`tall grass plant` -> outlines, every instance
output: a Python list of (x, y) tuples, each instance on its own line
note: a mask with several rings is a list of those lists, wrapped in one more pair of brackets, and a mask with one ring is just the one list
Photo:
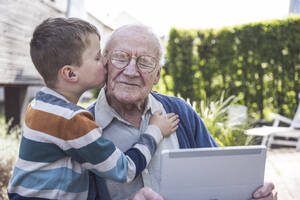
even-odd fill
[(9, 128), (10, 125), (12, 120), (11, 119), (9, 123), (6, 123), (4, 117), (0, 117), (0, 200), (6, 200), (8, 199), (7, 194), (7, 188), (8, 184), (12, 171), (14, 165), (18, 156), (21, 133), (21, 129), (19, 125), (14, 127), (8, 132)]
[(194, 102), (190, 105), (197, 111), (209, 131), (215, 139), (220, 146), (238, 146), (245, 145), (246, 140), (246, 136), (243, 131), (247, 129), (251, 126), (251, 119), (247, 118), (247, 120), (242, 123), (233, 126), (228, 123), (229, 122), (228, 115), (228, 111), (230, 107), (236, 105), (240, 98), (233, 96), (226, 98), (224, 98), (224, 91), (219, 100), (213, 101), (206, 97), (204, 92), (202, 99), (199, 103)]

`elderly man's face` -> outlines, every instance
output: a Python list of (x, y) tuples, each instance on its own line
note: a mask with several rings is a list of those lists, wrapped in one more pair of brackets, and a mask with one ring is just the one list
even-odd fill
[[(120, 51), (128, 53), (129, 55), (133, 57), (125, 68), (121, 69), (117, 68), (111, 61), (109, 58), (108, 65), (107, 95), (110, 99), (114, 99), (122, 103), (135, 104), (143, 103), (152, 89), (153, 85), (157, 84), (159, 80), (160, 76), (160, 72), (158, 46), (153, 37), (153, 36), (146, 33), (135, 31), (126, 30), (116, 36), (112, 42), (109, 48), (108, 56), (110, 56), (113, 51)], [(136, 63), (138, 56), (144, 56), (150, 56), (156, 59), (156, 66), (152, 72), (142, 72), (138, 67)]]

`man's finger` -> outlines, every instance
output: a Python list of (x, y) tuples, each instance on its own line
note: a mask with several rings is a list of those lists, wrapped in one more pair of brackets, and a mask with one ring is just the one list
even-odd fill
[(265, 183), (264, 185), (255, 192), (253, 196), (254, 196), (255, 199), (260, 199), (261, 197), (261, 199), (265, 197), (269, 197), (272, 192), (274, 188), (274, 184), (272, 183)]
[(277, 200), (278, 192), (275, 192), (274, 196), (274, 200)]

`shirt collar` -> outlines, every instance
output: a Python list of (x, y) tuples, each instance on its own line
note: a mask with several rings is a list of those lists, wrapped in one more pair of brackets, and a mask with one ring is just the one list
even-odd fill
[(67, 102), (71, 102), (65, 98), (65, 97), (58, 93), (54, 90), (50, 88), (46, 87), (42, 87), (40, 91), (44, 93), (49, 94), (58, 98), (61, 99), (65, 100)]
[[(112, 121), (115, 118), (125, 123), (129, 124), (128, 122), (121, 118), (121, 117), (108, 103), (105, 92), (105, 88), (102, 88), (98, 96), (97, 101), (95, 107), (95, 120), (98, 125), (102, 128), (106, 128)], [(146, 104), (144, 112), (143, 113), (143, 117), (148, 111), (152, 114), (159, 109), (157, 105), (157, 100), (150, 94), (149, 94), (146, 100)]]
[(102, 88), (99, 93), (95, 107), (95, 120), (98, 125), (102, 128), (104, 128), (113, 120), (114, 116), (113, 112), (114, 113), (115, 111), (110, 106), (107, 101), (106, 95), (105, 92), (105, 88)]

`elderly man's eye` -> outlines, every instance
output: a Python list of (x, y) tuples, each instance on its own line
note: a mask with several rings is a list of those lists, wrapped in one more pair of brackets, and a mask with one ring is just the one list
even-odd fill
[(116, 61), (125, 62), (129, 60), (130, 59), (128, 55), (123, 53), (115, 53), (117, 54), (113, 54), (111, 58), (111, 59)]
[(139, 63), (139, 68), (148, 69), (149, 68), (153, 68), (153, 65), (152, 65), (148, 63)]
[(119, 62), (128, 62), (128, 59), (124, 58), (113, 58), (112, 61)]
[(138, 63), (140, 68), (146, 69), (150, 68), (154, 68), (155, 66), (155, 60), (153, 58), (146, 56), (142, 56), (141, 58), (140, 56)]

